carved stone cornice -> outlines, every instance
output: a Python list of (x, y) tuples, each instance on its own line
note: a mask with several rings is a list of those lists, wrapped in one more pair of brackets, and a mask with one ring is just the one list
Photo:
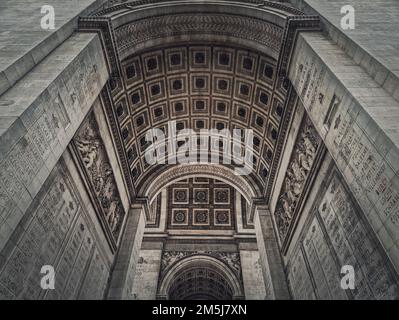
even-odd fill
[(183, 259), (191, 256), (198, 255), (205, 255), (213, 257), (221, 261), (228, 267), (232, 270), (239, 280), (242, 281), (242, 277), (240, 255), (238, 252), (207, 251), (164, 251), (162, 255), (160, 273), (160, 280), (170, 268), (177, 263)]
[(122, 57), (128, 56), (132, 48), (141, 43), (151, 40), (175, 36), (198, 34), (210, 34), (214, 36), (219, 35), (243, 39), (255, 42), (267, 48), (273, 53), (272, 55), (277, 56), (280, 49), (283, 30), (278, 26), (259, 19), (236, 15), (214, 14), (185, 13), (181, 14), (169, 15), (152, 17), (147, 19), (135, 21), (129, 24), (122, 26), (115, 30), (116, 38), (116, 42), (119, 53)]
[(308, 32), (321, 31), (320, 18), (317, 16), (299, 15), (301, 16), (293, 16), (287, 17), (286, 28), (285, 26), (284, 33), (278, 63), (278, 74), (280, 78), (286, 78), (294, 46), (297, 36), (299, 32)]
[[(98, 16), (111, 15), (118, 12), (124, 12), (127, 10), (133, 10), (138, 8), (142, 6), (154, 7), (158, 5), (167, 3), (174, 4), (178, 3), (178, 1), (164, 0), (137, 0), (133, 1), (123, 0), (114, 0), (112, 5), (107, 7), (103, 7), (94, 12), (91, 16)], [(251, 7), (254, 7), (260, 10), (271, 9), (280, 10), (289, 14), (296, 15), (301, 15), (304, 13), (302, 11), (283, 3), (274, 1), (258, 0), (229, 0), (227, 1), (221, 1), (218, 3), (226, 5), (236, 4), (240, 4)], [(114, 4), (119, 2), (119, 4)]]
[(120, 160), (122, 171), (124, 174), (125, 180), (129, 194), (131, 200), (136, 196), (136, 191), (133, 183), (125, 149), (123, 145), (122, 139), (119, 126), (116, 119), (115, 112), (115, 108), (114, 103), (111, 96), (111, 90), (107, 84), (101, 92), (101, 98), (104, 110), (107, 116), (107, 120), (109, 125), (110, 130), (112, 133), (113, 140), (114, 140), (117, 153)]
[(80, 17), (78, 24), (78, 32), (94, 32), (98, 33), (100, 37), (104, 55), (106, 59), (108, 70), (110, 75), (109, 84), (113, 95), (117, 94), (124, 89), (124, 84), (122, 80), (122, 76), (119, 56), (116, 44), (114, 31), (112, 25), (111, 19), (108, 17)]

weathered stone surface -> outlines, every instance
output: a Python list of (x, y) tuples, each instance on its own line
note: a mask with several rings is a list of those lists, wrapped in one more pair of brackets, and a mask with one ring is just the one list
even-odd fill
[[(322, 137), (327, 148), (336, 162), (337, 166), (374, 230), (378, 235), (383, 245), (388, 252), (393, 248), (398, 246), (399, 229), (397, 222), (397, 216), (399, 200), (399, 179), (398, 175), (399, 165), (399, 144), (398, 125), (394, 119), (399, 116), (399, 103), (392, 99), (386, 91), (380, 87), (370, 88), (369, 82), (374, 85), (374, 81), (361, 69), (357, 68), (351, 59), (344, 55), (338, 59), (333, 55), (327, 55), (328, 50), (319, 50), (320, 44), (332, 50), (340, 49), (320, 34), (300, 34), (291, 65), (290, 78), (316, 128)], [(345, 84), (346, 79), (368, 79), (368, 81), (362, 80), (363, 86)], [(390, 257), (398, 270), (399, 262), (396, 254)], [(343, 68), (339, 66), (341, 62), (347, 65)]]
[[(66, 2), (63, 0), (49, 0), (44, 3), (33, 0), (3, 0), (0, 4), (1, 17), (0, 24), (0, 96), (35, 66), (39, 63), (54, 49), (68, 39), (76, 28), (79, 15), (86, 15), (99, 7), (108, 0), (69, 0)], [(46, 15), (40, 11), (43, 5), (49, 5), (54, 8), (55, 18), (55, 24), (54, 29), (45, 30), (41, 28), (41, 19)]]
[(156, 298), (158, 282), (158, 278), (160, 270), (162, 250), (158, 249), (156, 250), (140, 250), (140, 257), (137, 263), (135, 277), (133, 285), (132, 295), (132, 299), (143, 300), (155, 300)]
[[(110, 267), (104, 256), (103, 244), (96, 242), (97, 235), (92, 225), (99, 222), (90, 220), (89, 209), (80, 200), (75, 184), (64, 162), (60, 161), (54, 169), (22, 220), (14, 231), (5, 248), (1, 251), (1, 255), (6, 258), (0, 264), (0, 286), (1, 298), (8, 299), (52, 299), (101, 298), (103, 294)], [(43, 265), (53, 266), (55, 271), (55, 290), (43, 290), (40, 285), (40, 280), (44, 275), (40, 273)], [(79, 290), (84, 282), (92, 285), (84, 285), (84, 291), (79, 294)], [(90, 269), (86, 270), (90, 264)], [(90, 270), (96, 268), (100, 270)]]
[(258, 250), (240, 250), (241, 269), (242, 269), (244, 289), (245, 293), (245, 298), (248, 300), (260, 300), (267, 299), (265, 285), (263, 279), (262, 268)]
[[(13, 229), (29, 206), (70, 141), (85, 115), (98, 95), (108, 76), (98, 36), (93, 34), (77, 34), (69, 39), (13, 87), (0, 97), (0, 119), (14, 119), (13, 123), (8, 124), (0, 138), (0, 178), (6, 187), (1, 190), (4, 204), (1, 208), (2, 216), (8, 217), (7, 223)], [(0, 249), (5, 245), (4, 240), (0, 244)], [(7, 235), (6, 230), (3, 235)]]
[[(290, 0), (295, 6), (309, 14), (316, 14), (321, 16), (324, 25), (325, 33), (348, 55), (377, 83), (381, 86), (399, 102), (399, 48), (396, 44), (399, 43), (399, 36), (397, 31), (399, 28), (399, 19), (398, 2), (395, 0), (375, 0), (371, 1), (355, 0), (348, 1), (344, 0), (327, 1), (319, 0)], [(351, 30), (343, 30), (341, 27), (341, 18), (345, 15), (341, 13), (341, 8), (347, 5), (351, 5), (355, 10), (355, 29)]]

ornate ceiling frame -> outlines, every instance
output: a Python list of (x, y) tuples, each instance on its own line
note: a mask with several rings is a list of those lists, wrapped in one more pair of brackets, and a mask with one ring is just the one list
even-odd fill
[[(123, 147), (121, 136), (121, 129), (117, 124), (113, 97), (123, 95), (126, 90), (121, 71), (121, 62), (114, 29), (112, 15), (118, 12), (127, 12), (135, 10), (146, 10), (158, 4), (172, 4), (177, 5), (187, 3), (184, 1), (176, 1), (149, 0), (145, 1), (138, 1), (125, 3), (101, 10), (88, 17), (81, 17), (79, 21), (79, 32), (97, 32), (100, 36), (110, 75), (110, 79), (102, 94), (105, 103), (110, 126), (113, 133), (118, 154), (122, 164), (122, 168), (131, 197), (138, 200), (148, 202), (138, 195), (133, 184), (132, 174), (129, 169), (126, 152)], [(285, 19), (286, 21), (278, 61), (278, 67), (277, 71), (280, 78), (279, 85), (285, 89), (287, 93), (282, 121), (280, 125), (276, 151), (273, 157), (270, 182), (265, 189), (264, 198), (255, 197), (253, 203), (264, 203), (270, 196), (275, 176), (280, 160), (281, 151), (284, 144), (291, 120), (296, 98), (296, 94), (291, 85), (286, 77), (288, 67), (294, 44), (299, 31), (320, 31), (319, 18), (315, 16), (307, 16), (297, 9), (278, 3), (266, 1), (258, 1), (249, 1), (243, 5), (261, 13), (270, 10), (280, 10), (280, 14), (286, 13)], [(213, 4), (234, 5), (242, 4), (242, 1), (214, 1)]]

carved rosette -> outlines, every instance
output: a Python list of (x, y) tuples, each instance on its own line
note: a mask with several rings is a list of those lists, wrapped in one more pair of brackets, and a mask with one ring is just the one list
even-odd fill
[(103, 141), (100, 135), (98, 126), (93, 111), (83, 123), (74, 138), (74, 145), (76, 146), (77, 154), (88, 179), (87, 180), (91, 192), (96, 200), (100, 218), (108, 230), (112, 235), (115, 242), (117, 242), (125, 214), (115, 180), (114, 174), (107, 155)]
[(276, 207), (274, 216), (280, 239), (282, 243), (286, 239), (303, 195), (309, 179), (310, 173), (315, 162), (317, 153), (321, 144), (321, 139), (309, 118), (305, 116), (298, 134), (290, 160)]

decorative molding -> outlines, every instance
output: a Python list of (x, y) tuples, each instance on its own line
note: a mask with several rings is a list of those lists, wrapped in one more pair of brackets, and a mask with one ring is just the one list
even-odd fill
[(240, 254), (236, 252), (209, 251), (208, 251), (164, 251), (162, 255), (161, 264), (160, 275), (159, 280), (163, 277), (171, 267), (183, 259), (187, 257), (198, 255), (207, 255), (216, 258), (222, 262), (231, 269), (238, 279), (242, 282), (242, 274), (241, 267)]
[[(146, 5), (149, 7), (155, 7), (159, 4), (166, 3), (176, 3), (169, 0), (137, 0), (133, 2), (126, 0), (111, 0), (108, 6), (104, 6), (93, 13), (92, 15), (95, 16), (112, 15), (112, 13), (122, 12), (126, 12), (128, 10), (133, 10), (137, 9), (141, 6)], [(228, 0), (230, 1), (225, 1), (225, 5), (232, 4), (242, 4), (246, 6), (250, 6), (259, 9), (259, 11), (264, 11), (268, 9), (275, 9), (280, 10), (288, 14), (299, 15), (305, 14), (303, 12), (289, 5), (279, 2), (274, 1), (256, 0)]]
[[(198, 164), (194, 165), (180, 165), (171, 167), (162, 173), (154, 180), (149, 181), (145, 188), (141, 189), (140, 192), (143, 192), (148, 198), (151, 201), (162, 188), (175, 181), (188, 177), (196, 175), (217, 178), (234, 186), (239, 190), (248, 201), (251, 201), (259, 191), (254, 189), (249, 183), (245, 181), (243, 177), (235, 175), (233, 171), (220, 165), (214, 165), (210, 166), (205, 164)], [(153, 187), (157, 186), (157, 188)]]
[(321, 31), (320, 18), (317, 16), (299, 15), (301, 16), (293, 16), (287, 17), (287, 22), (285, 27), (284, 32), (278, 64), (278, 74), (280, 78), (287, 78), (287, 71), (290, 65), (290, 61), (296, 41), (297, 36), (299, 32), (310, 32)]
[(107, 120), (113, 139), (119, 159), (121, 163), (121, 167), (124, 174), (125, 181), (127, 185), (130, 197), (132, 199), (135, 197), (136, 193), (128, 163), (126, 152), (123, 146), (120, 130), (116, 120), (114, 103), (111, 96), (111, 91), (108, 84), (106, 85), (101, 92), (101, 99), (105, 114), (107, 115)]
[[(287, 19), (285, 29), (271, 23), (249, 16), (229, 14), (225, 15), (215, 12), (201, 15), (192, 13), (161, 15), (128, 22), (114, 30), (112, 25), (114, 20), (145, 5), (147, 10), (167, 1), (150, 0), (121, 3), (98, 11), (90, 17), (82, 17), (79, 22), (79, 30), (85, 32), (99, 32), (111, 75), (107, 92), (103, 94), (111, 105), (108, 114), (118, 153), (132, 198), (137, 194), (145, 195), (138, 190), (144, 190), (153, 179), (165, 169), (159, 166), (148, 169), (141, 160), (137, 136), (143, 133), (136, 123), (144, 123), (143, 128), (149, 120), (154, 124), (153, 113), (158, 105), (151, 109), (148, 104), (147, 113), (140, 108), (134, 115), (135, 124), (128, 122), (126, 118), (118, 119), (115, 108), (121, 105), (128, 110), (132, 109), (130, 102), (131, 94), (125, 72), (131, 57), (122, 64), (120, 58), (128, 48), (140, 43), (167, 35), (214, 34), (221, 34), (254, 41), (269, 48), (276, 53), (280, 52), (277, 68), (274, 61), (273, 83), (260, 84), (273, 91), (269, 98), (271, 111), (266, 118), (268, 131), (271, 125), (278, 132), (276, 141), (272, 141), (271, 160), (264, 158), (266, 148), (260, 147), (258, 151), (263, 150), (263, 154), (256, 154), (257, 160), (256, 172), (248, 180), (257, 185), (253, 188), (244, 186), (243, 192), (252, 196), (247, 199), (251, 204), (254, 197), (269, 199), (287, 132), (296, 100), (296, 95), (290, 84), (289, 80), (285, 78), (296, 36), (299, 31), (310, 30), (319, 30), (319, 18), (314, 16), (305, 16), (301, 11), (281, 3), (257, 0), (244, 2), (238, 1), (220, 3), (221, 6), (236, 3), (238, 8), (243, 5), (272, 13), (280, 12)], [(121, 130), (133, 125), (133, 137), (127, 146), (121, 136)], [(269, 123), (267, 118), (275, 109), (276, 100), (280, 100), (280, 116)], [(128, 152), (140, 158), (131, 164), (127, 156)], [(270, 140), (270, 131), (260, 135), (262, 141)], [(210, 126), (212, 117), (208, 115), (203, 121)], [(247, 213), (249, 221), (253, 220), (253, 209)], [(167, 106), (162, 115), (167, 116), (171, 107)], [(243, 187), (237, 179), (228, 182)], [(251, 192), (251, 189), (263, 189), (259, 192)], [(165, 83), (169, 94), (169, 80)], [(146, 194), (151, 201), (154, 194)], [(233, 121), (242, 121), (234, 115)], [(144, 93), (148, 94), (148, 88), (144, 86)], [(188, 174), (187, 169), (179, 168)], [(255, 124), (248, 120), (255, 129)], [(190, 126), (197, 126), (193, 121)], [(161, 93), (165, 90), (160, 86)], [(222, 99), (224, 93), (219, 93)]]
[(120, 55), (124, 57), (129, 54), (130, 49), (141, 43), (151, 40), (172, 36), (176, 36), (198, 34), (207, 34), (228, 36), (253, 41), (269, 48), (276, 56), (278, 54), (283, 36), (283, 30), (278, 26), (259, 19), (242, 16), (237, 16), (221, 14), (210, 14), (186, 13), (172, 15), (158, 16), (136, 21), (122, 26), (115, 30), (117, 48)]

